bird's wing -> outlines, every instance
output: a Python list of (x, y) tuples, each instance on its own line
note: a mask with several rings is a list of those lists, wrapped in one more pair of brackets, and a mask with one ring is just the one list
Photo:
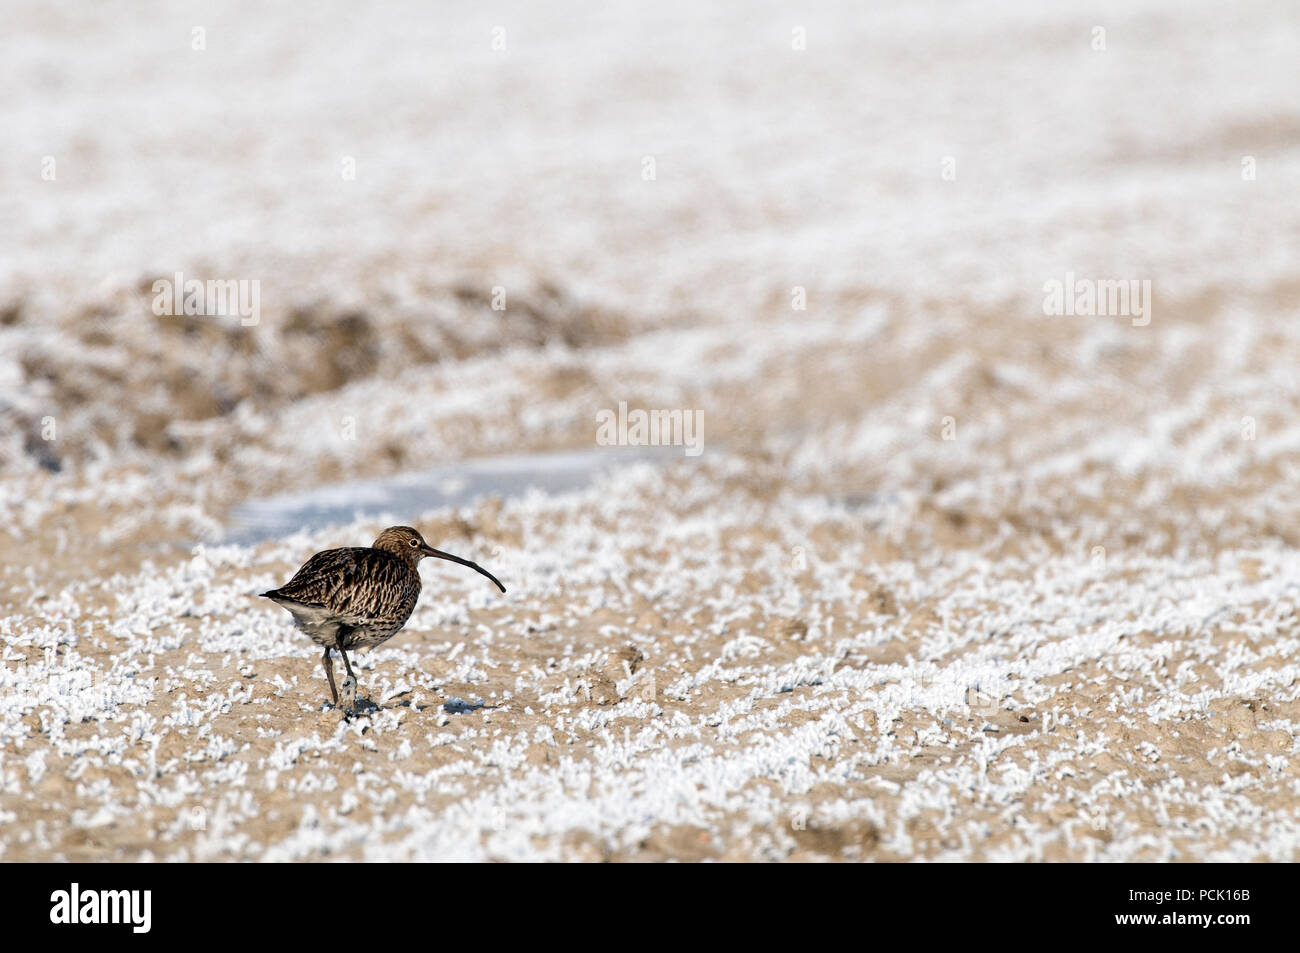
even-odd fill
[(419, 593), (419, 578), (398, 557), (384, 551), (371, 548), (343, 548), (321, 552), (312, 556), (285, 586), (265, 594), (272, 599), (291, 601), (303, 606), (325, 609), (332, 614), (355, 624), (363, 624), (392, 615), (393, 606)]

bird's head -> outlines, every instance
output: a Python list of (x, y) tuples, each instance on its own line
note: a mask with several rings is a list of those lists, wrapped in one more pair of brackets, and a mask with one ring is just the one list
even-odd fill
[(374, 548), (383, 550), (393, 553), (413, 567), (417, 567), (421, 558), (428, 557), (440, 558), (466, 566), (485, 576), (494, 583), (503, 594), (506, 590), (495, 576), (474, 562), (433, 548), (426, 543), (421, 535), (416, 529), (406, 526), (394, 526), (384, 530), (373, 544)]

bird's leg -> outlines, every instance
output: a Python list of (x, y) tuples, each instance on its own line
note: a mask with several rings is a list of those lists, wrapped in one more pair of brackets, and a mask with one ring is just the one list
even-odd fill
[(331, 692), (332, 702), (336, 707), (338, 703), (338, 693), (336, 688), (333, 670), (333, 666), (330, 654), (330, 650), (327, 647), (324, 652), (323, 664)]
[(354, 712), (357, 683), (344, 648), (340, 644), (338, 649), (343, 660), (347, 672), (347, 676), (343, 683), (344, 708), (350, 712)]

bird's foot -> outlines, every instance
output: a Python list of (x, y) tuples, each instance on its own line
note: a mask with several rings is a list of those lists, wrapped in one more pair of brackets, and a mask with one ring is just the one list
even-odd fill
[(355, 714), (356, 708), (356, 695), (357, 683), (355, 677), (347, 676), (340, 685), (338, 707), (350, 714)]

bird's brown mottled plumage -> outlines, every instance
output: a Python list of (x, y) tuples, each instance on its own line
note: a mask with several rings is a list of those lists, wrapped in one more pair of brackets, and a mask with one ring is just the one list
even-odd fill
[(389, 552), (374, 548), (340, 548), (313, 555), (284, 586), (264, 594), (278, 603), (328, 610), (320, 622), (310, 622), (303, 630), (324, 647), (344, 649), (379, 644), (400, 629), (413, 612), (421, 589), (420, 577), (414, 566)]
[(355, 690), (355, 681), (346, 650), (375, 647), (399, 632), (414, 610), (421, 588), (418, 566), (420, 559), (430, 555), (468, 566), (486, 576), (504, 593), (504, 587), (493, 575), (476, 564), (428, 546), (415, 528), (401, 526), (385, 529), (370, 548), (357, 547), (328, 550), (312, 555), (285, 586), (261, 593), (293, 614), (296, 626), (325, 649), (323, 662), (335, 705), (338, 701), (329, 650), (339, 651), (349, 675), (343, 686)]

